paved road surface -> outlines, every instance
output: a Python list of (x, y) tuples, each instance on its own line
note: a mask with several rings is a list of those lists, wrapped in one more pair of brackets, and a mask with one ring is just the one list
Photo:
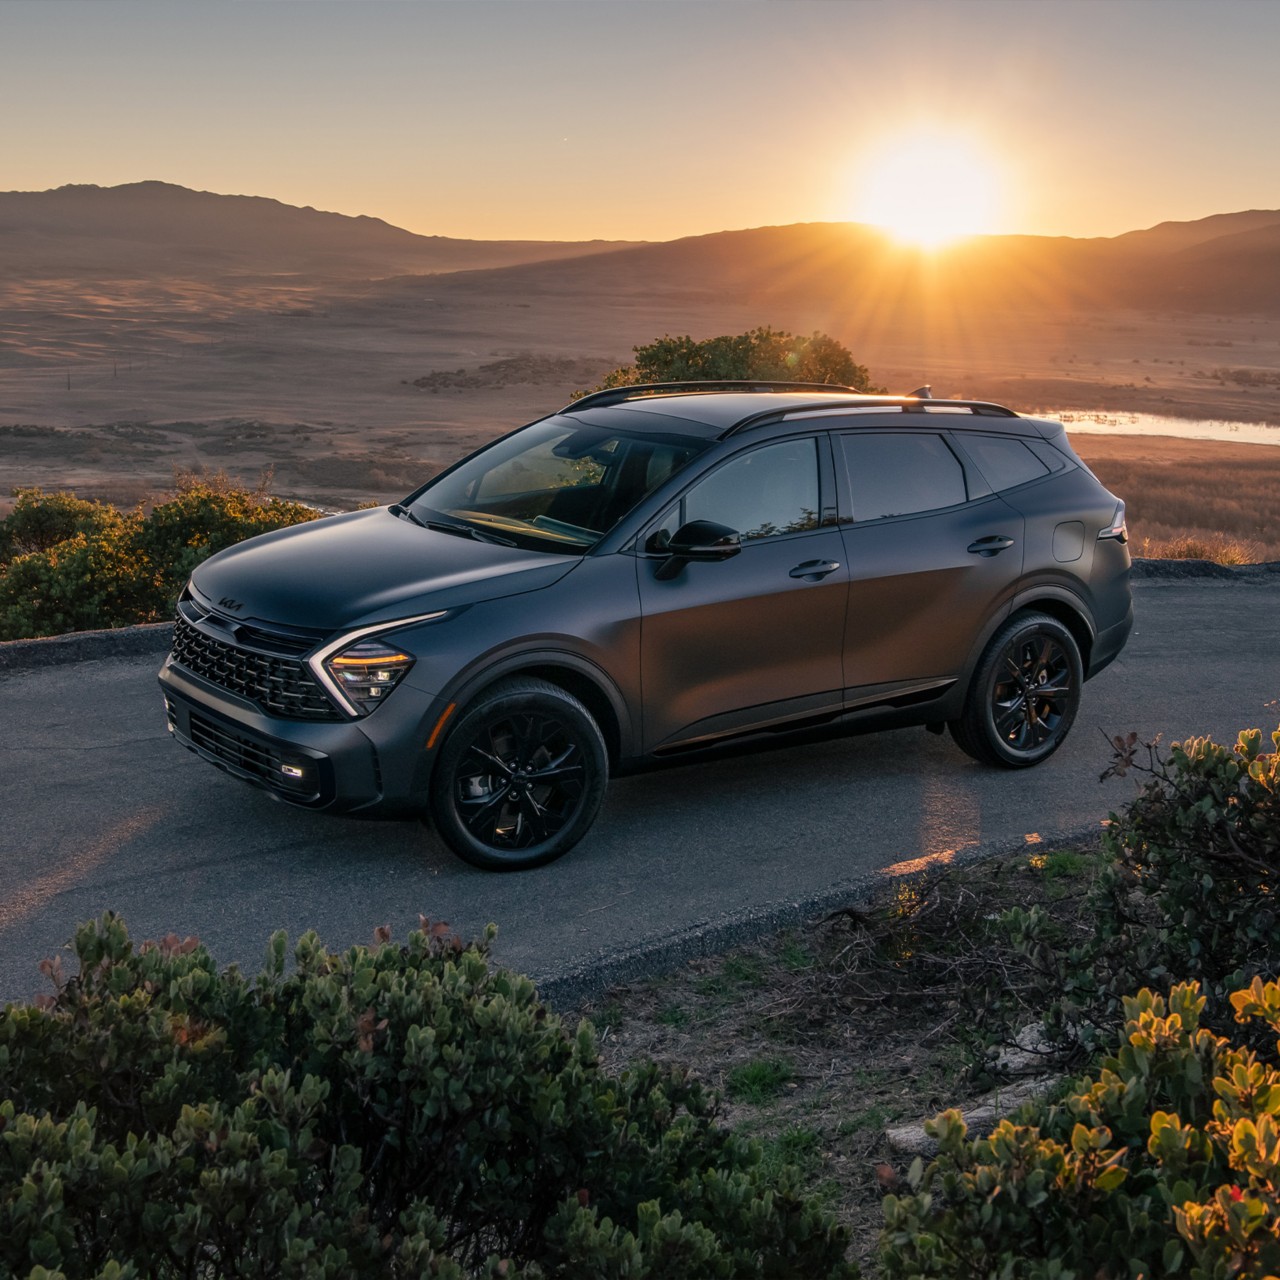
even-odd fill
[(1204, 732), (1232, 739), (1240, 727), (1274, 728), (1280, 720), (1280, 579), (1135, 583), (1138, 625), (1124, 656), (1088, 686), (1073, 736), (1047, 766), (1015, 774), (987, 769), (968, 761), (949, 740), (915, 729), (801, 745), (656, 772), (615, 782), (592, 835), (558, 864), (517, 875), (474, 871), (432, 841), (418, 824), (338, 819), (292, 810), (216, 771), (167, 739), (152, 657), (89, 661), (0, 676), (0, 999), (27, 999), (43, 988), (36, 964), (68, 941), (76, 924), (111, 907), (123, 913), (135, 938), (197, 933), (220, 959), (256, 968), (271, 930), (316, 928), (331, 947), (369, 940), (378, 923), (404, 936), (422, 912), (469, 935), (491, 920), (499, 924), (498, 956), (535, 976), (550, 978), (708, 928), (713, 935), (787, 913), (787, 905), (831, 902), (883, 869), (914, 860), (1093, 826), (1134, 793), (1132, 780), (1096, 782), (1108, 756), (1098, 729), (1173, 737)]

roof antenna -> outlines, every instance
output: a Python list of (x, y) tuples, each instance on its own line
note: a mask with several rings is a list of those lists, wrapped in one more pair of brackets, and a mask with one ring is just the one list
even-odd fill
[(932, 399), (931, 385), (927, 384), (909, 393), (903, 398), (926, 399)]

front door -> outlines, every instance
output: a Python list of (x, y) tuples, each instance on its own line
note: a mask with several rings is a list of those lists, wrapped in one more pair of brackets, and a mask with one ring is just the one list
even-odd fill
[(821, 492), (818, 448), (827, 442), (808, 437), (768, 444), (736, 455), (697, 482), (641, 539), (642, 548), (656, 534), (669, 537), (685, 522), (702, 518), (736, 529), (743, 539), (739, 555), (714, 563), (689, 562), (669, 581), (655, 577), (663, 557), (643, 554), (637, 559), (642, 617), (641, 668), (645, 744), (650, 752), (839, 710), (842, 700), (842, 646), (848, 587), (844, 548), (837, 528), (822, 523), (825, 495)]

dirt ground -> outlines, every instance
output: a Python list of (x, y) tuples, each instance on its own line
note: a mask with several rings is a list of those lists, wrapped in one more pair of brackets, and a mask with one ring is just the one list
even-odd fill
[[(1045, 852), (1032, 845), (1025, 853), (937, 873), (889, 880), (874, 901), (720, 957), (698, 960), (663, 978), (613, 990), (581, 1011), (596, 1025), (606, 1066), (616, 1072), (641, 1059), (686, 1066), (723, 1098), (720, 1121), (760, 1141), (767, 1168), (787, 1163), (798, 1167), (807, 1188), (851, 1228), (853, 1253), (867, 1269), (881, 1226), (881, 1199), (905, 1173), (904, 1162), (887, 1144), (883, 1130), (968, 1103), (996, 1082), (985, 1062), (1013, 1028), (1032, 1020), (1032, 1010), (1019, 1007), (1017, 991), (1024, 979), (992, 921), (1005, 908), (1039, 904), (1051, 914), (1065, 942), (1092, 927), (1082, 914), (1085, 894), (1099, 863), (1098, 849)], [(999, 1018), (986, 1016), (991, 1001), (1004, 1003)]]
[(879, 329), (785, 301), (767, 316), (758, 302), (691, 292), (674, 297), (632, 283), (607, 294), (531, 283), (522, 293), (504, 273), (464, 272), (367, 283), (282, 280), (204, 284), (180, 281), (0, 283), (0, 492), (33, 484), (127, 504), (170, 486), (174, 469), (222, 468), (249, 481), (272, 467), (276, 492), (338, 507), (398, 497), (466, 450), (558, 407), (630, 357), (632, 347), (668, 332), (708, 336), (767, 324), (801, 333), (821, 328), (844, 341), (879, 383), (900, 392), (931, 382), (935, 394), (991, 398), (1023, 411), (1101, 409), (1280, 423), (1280, 319), (1140, 315), (975, 316), (963, 324)]

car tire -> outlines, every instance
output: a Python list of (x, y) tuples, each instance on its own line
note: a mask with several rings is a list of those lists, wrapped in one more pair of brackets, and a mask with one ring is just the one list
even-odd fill
[(432, 777), (429, 810), (438, 834), (453, 852), (472, 865), (487, 871), (535, 868), (561, 856), (583, 839), (598, 813), (608, 782), (608, 755), (601, 731), (583, 704), (566, 691), (542, 679), (516, 678), (499, 682), (483, 692), (463, 712), (445, 740)]
[(1065, 739), (1077, 714), (1083, 682), (1083, 670), (1078, 645), (1068, 629), (1054, 618), (1039, 612), (1021, 612), (1010, 619), (994, 634), (984, 650), (971, 681), (960, 718), (947, 722), (953, 738), (963, 751), (980, 762), (1011, 768), (1031, 767), (1050, 757)]

